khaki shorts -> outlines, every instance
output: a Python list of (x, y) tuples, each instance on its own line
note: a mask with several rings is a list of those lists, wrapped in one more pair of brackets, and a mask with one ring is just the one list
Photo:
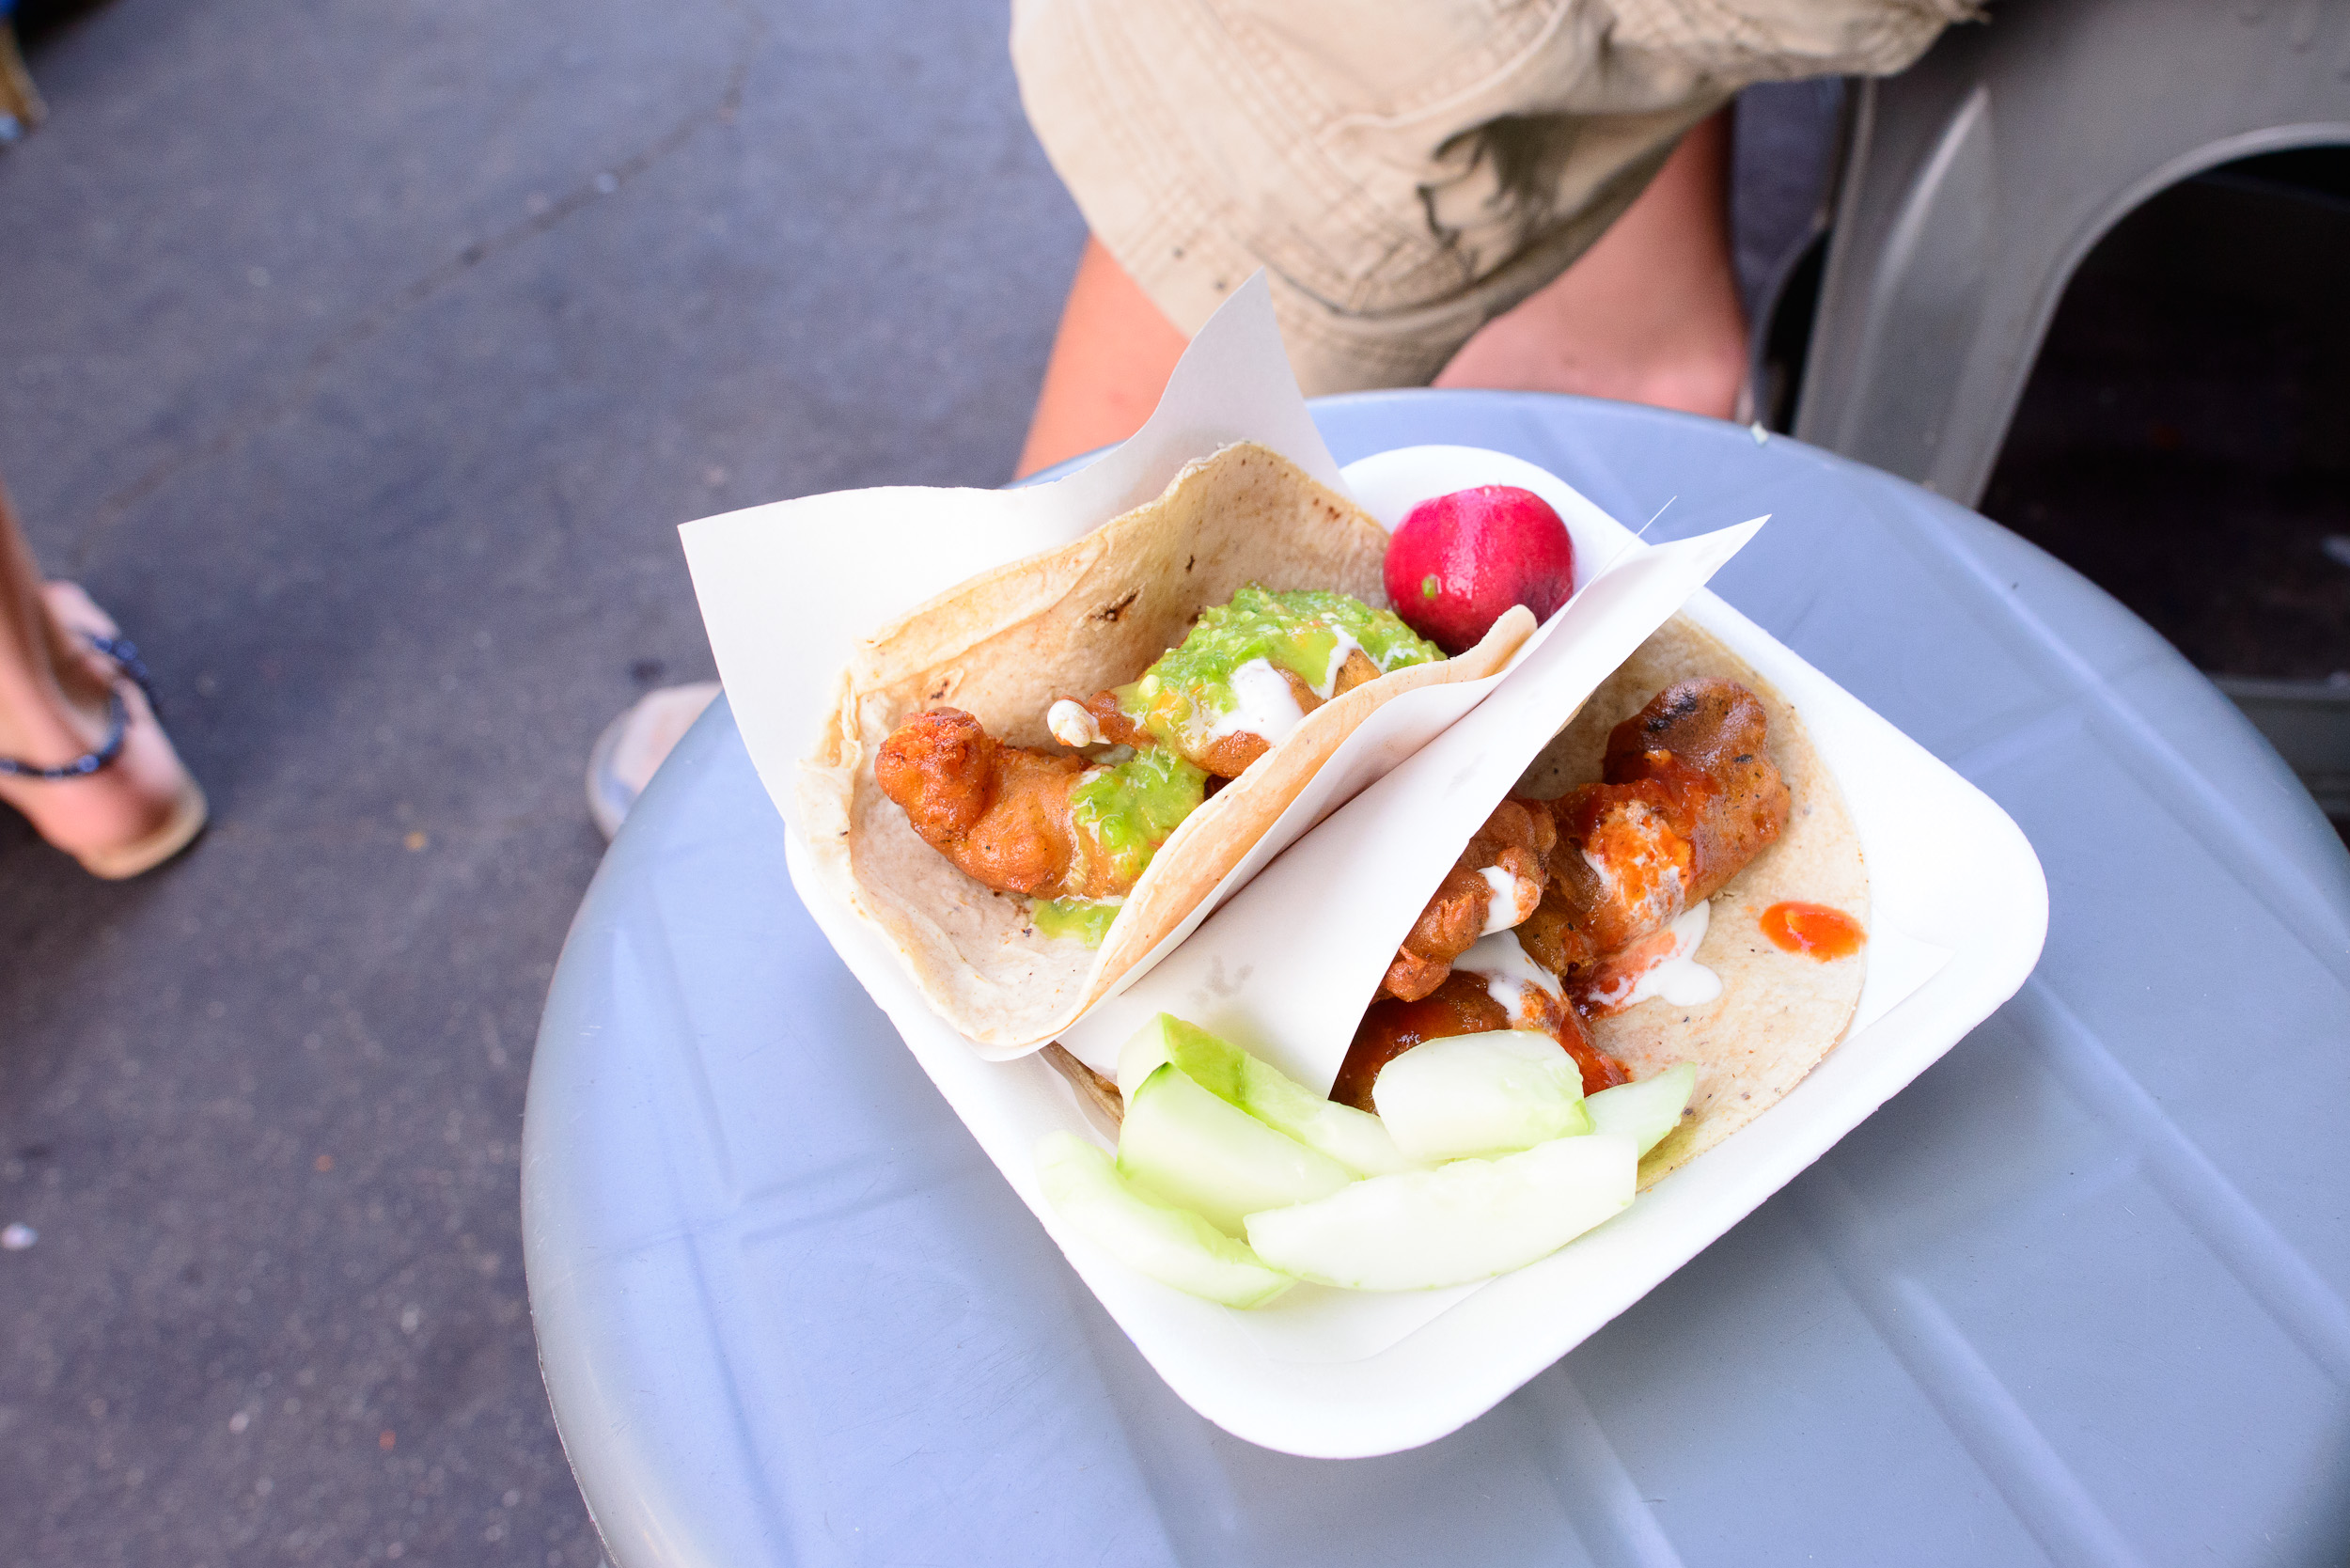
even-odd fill
[(1562, 272), (1639, 193), (1685, 131), (1750, 82), (1832, 73), (1890, 73), (1914, 61), (1948, 22), (1974, 14), (1969, 0), (1013, 0), (1012, 55), (1030, 123), (1098, 239), (1181, 329), (1195, 332), (1231, 289), (1264, 267), (1299, 381), (1309, 394), (1427, 383), (1476, 329)]

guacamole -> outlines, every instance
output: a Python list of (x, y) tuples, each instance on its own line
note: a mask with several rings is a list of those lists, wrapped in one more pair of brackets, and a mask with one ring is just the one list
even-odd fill
[(1031, 901), (1031, 918), (1037, 931), (1048, 938), (1078, 941), (1089, 948), (1099, 948), (1123, 902), (1073, 899), (1049, 901), (1039, 899)]
[(1130, 886), (1139, 878), (1158, 847), (1205, 798), (1206, 773), (1168, 748), (1152, 745), (1117, 762), (1089, 770), (1070, 794), (1070, 817), (1079, 841), (1078, 853), (1088, 867), (1106, 862), (1119, 886)]
[[(1107, 869), (1109, 883), (1122, 889), (1136, 883), (1157, 850), (1206, 796), (1207, 772), (1192, 760), (1235, 717), (1249, 720), (1247, 694), (1236, 689), (1235, 675), (1260, 662), (1293, 675), (1320, 698), (1329, 698), (1349, 655), (1357, 649), (1383, 673), (1445, 657), (1391, 614), (1340, 593), (1320, 590), (1270, 591), (1251, 584), (1226, 604), (1205, 610), (1182, 644), (1159, 657), (1136, 682), (1114, 692), (1119, 707), (1138, 731), (1136, 750), (1087, 770), (1068, 797), (1079, 869)], [(1116, 902), (1034, 900), (1031, 915), (1039, 933), (1098, 946), (1116, 916)], [(1285, 684), (1261, 668), (1241, 681), (1272, 681), (1292, 724), (1298, 715)]]
[(1136, 723), (1167, 745), (1195, 751), (1219, 721), (1242, 706), (1233, 685), (1234, 671), (1259, 659), (1293, 675), (1326, 700), (1348, 652), (1358, 647), (1382, 673), (1443, 659), (1440, 649), (1419, 637), (1390, 611), (1374, 609), (1351, 596), (1325, 590), (1272, 591), (1251, 584), (1228, 604), (1205, 611), (1182, 644), (1164, 654), (1133, 684), (1116, 689), (1120, 706)]

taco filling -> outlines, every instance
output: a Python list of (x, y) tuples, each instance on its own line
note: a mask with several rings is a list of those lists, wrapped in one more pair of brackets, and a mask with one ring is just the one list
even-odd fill
[[(1592, 1094), (1629, 1081), (1623, 1067), (1594, 1043), (1589, 1023), (1656, 992), (1650, 977), (1696, 949), (1709, 899), (1782, 833), (1791, 812), (1791, 792), (1769, 756), (1767, 714), (1756, 695), (1731, 679), (1700, 676), (1671, 683), (1609, 733), (1600, 778), (1554, 800), (1505, 798), (1472, 839), (1401, 943), (1332, 1089), (1331, 1099), (1369, 1111), (1380, 1070), (1422, 1042), (1499, 1030), (1532, 1031), (1559, 1041)], [(1236, 777), (1317, 706), (1391, 669), (1443, 658), (1390, 613), (1329, 591), (1271, 593), (1254, 586), (1203, 614), (1187, 636), (1127, 685), (1052, 703), (1049, 727), (1066, 744), (1098, 749), (1100, 760), (1003, 744), (968, 713), (947, 708), (913, 715), (880, 748), (876, 778), (924, 839), (968, 876), (997, 891), (1028, 895), (1040, 933), (1097, 944), (1155, 852), (1220, 781)]]
[(1163, 493), (1057, 548), (997, 566), (911, 609), (854, 645), (796, 783), (801, 830), (816, 876), (889, 944), (935, 1011), (989, 1058), (1020, 1056), (1053, 1040), (1210, 903), (1374, 713), (1404, 695), (1496, 676), (1536, 629), (1528, 609), (1510, 608), (1479, 644), (1447, 659), (1386, 610), (1382, 565), (1390, 537), (1378, 521), (1275, 452), (1242, 442), (1183, 468)]
[(1038, 931), (1096, 944), (1158, 850), (1220, 781), (1236, 778), (1322, 705), (1392, 671), (1444, 659), (1394, 615), (1342, 593), (1318, 590), (1274, 592), (1250, 584), (1226, 604), (1205, 610), (1181, 644), (1164, 653), (1129, 684), (1050, 704), (1047, 726), (1065, 745), (1095, 751), (1092, 757), (1005, 744), (961, 709), (942, 708), (912, 715), (886, 739), (876, 757), (875, 775), (884, 794), (902, 808), (918, 835), (965, 874), (992, 889), (1033, 898)]
[[(1600, 779), (1550, 801), (1506, 800), (1500, 811), (1527, 816), (1548, 845), (1540, 901), (1511, 936), (1471, 943), (1465, 919), (1445, 919), (1446, 887), (1428, 905), (1359, 1027), (1330, 1097), (1368, 1111), (1378, 1074), (1387, 1063), (1422, 1042), (1506, 1028), (1554, 1036), (1579, 1065), (1587, 1094), (1627, 1082), (1623, 1066), (1593, 1043), (1589, 1020), (1622, 1011), (1656, 989), (1648, 983), (1666, 964), (1685, 961), (1700, 937), (1708, 900), (1785, 831), (1793, 807), (1791, 792), (1769, 755), (1767, 716), (1756, 695), (1728, 678), (1701, 677), (1675, 682), (1609, 732)], [(1445, 887), (1465, 880), (1457, 865)]]
[[(1836, 792), (1785, 705), (1733, 678), (1688, 671), (1692, 660), (1729, 662), (1684, 627), (1668, 627), (1609, 682), (1496, 811), (1423, 911), (1360, 1023), (1326, 1099), (1199, 1027), (1160, 1013), (1121, 1048), (1114, 1085), (1055, 1046), (1046, 1057), (1118, 1130), (1116, 1161), (1064, 1132), (1039, 1145), (1040, 1172), (1056, 1209), (1129, 1264), (1175, 1287), (1236, 1307), (1261, 1306), (1296, 1280), (1389, 1291), (1462, 1284), (1527, 1264), (1623, 1210), (1636, 1193), (1755, 1115), (1817, 1062), (1849, 1020), (1858, 972), (1865, 889)], [(1786, 897), (1796, 890), (1840, 898), (1853, 909)]]

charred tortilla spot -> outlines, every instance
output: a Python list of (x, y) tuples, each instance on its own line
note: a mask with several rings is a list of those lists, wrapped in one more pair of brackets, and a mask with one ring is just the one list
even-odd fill
[(1139, 588), (1129, 591), (1114, 603), (1094, 613), (1093, 619), (1115, 623), (1128, 607), (1135, 603), (1139, 595)]

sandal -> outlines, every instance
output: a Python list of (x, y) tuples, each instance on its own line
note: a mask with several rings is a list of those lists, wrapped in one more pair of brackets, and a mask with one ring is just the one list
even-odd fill
[[(90, 873), (109, 881), (134, 877), (171, 859), (188, 846), (208, 823), (209, 807), (200, 788), (182, 767), (178, 792), (162, 824), (128, 844), (76, 853), (75, 857)], [(106, 737), (97, 748), (60, 765), (39, 765), (0, 756), (0, 776), (40, 782), (63, 782), (87, 777), (106, 767), (120, 756), (133, 718), (118, 683), (109, 693), (109, 720)], [(149, 674), (134, 644), (125, 637), (84, 632), (85, 640), (115, 664), (120, 675), (137, 686), (150, 718), (160, 725), (160, 711)]]

